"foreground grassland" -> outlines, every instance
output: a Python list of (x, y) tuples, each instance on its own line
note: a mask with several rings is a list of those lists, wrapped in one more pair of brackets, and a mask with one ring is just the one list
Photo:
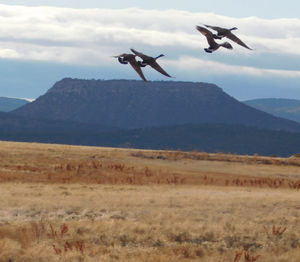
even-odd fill
[(262, 262), (293, 262), (300, 261), (300, 161), (295, 158), (277, 158), (216, 154), (137, 150), (22, 143), (0, 142), (0, 262), (55, 261), (149, 261)]

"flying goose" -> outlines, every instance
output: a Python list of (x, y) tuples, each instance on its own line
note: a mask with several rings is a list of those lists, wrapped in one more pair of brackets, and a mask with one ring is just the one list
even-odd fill
[(216, 39), (221, 39), (224, 37), (226, 37), (231, 40), (244, 47), (251, 50), (254, 50), (249, 47), (235, 35), (230, 31), (236, 30), (239, 28), (235, 27), (228, 29), (215, 26), (205, 25), (205, 26), (214, 30), (217, 31), (217, 34), (213, 34), (213, 37)]
[(212, 32), (205, 28), (200, 26), (196, 26), (196, 28), (199, 32), (205, 36), (209, 45), (209, 47), (204, 49), (206, 52), (211, 53), (215, 51), (220, 47), (223, 47), (229, 49), (233, 49), (233, 48), (230, 43), (226, 42), (220, 44), (216, 42), (215, 41)]
[(136, 61), (136, 57), (137, 55), (132, 54), (128, 54), (124, 53), (117, 56), (112, 56), (119, 59), (117, 60), (122, 64), (128, 64), (128, 62), (139, 75), (144, 81), (147, 81), (143, 73), (139, 64), (140, 62)]
[(138, 62), (139, 66), (144, 67), (148, 65), (150, 66), (157, 71), (164, 75), (168, 77), (172, 77), (156, 62), (156, 60), (164, 55), (162, 54), (156, 57), (151, 57), (144, 54), (133, 49), (130, 49), (134, 54), (140, 57), (143, 61), (140, 61)]

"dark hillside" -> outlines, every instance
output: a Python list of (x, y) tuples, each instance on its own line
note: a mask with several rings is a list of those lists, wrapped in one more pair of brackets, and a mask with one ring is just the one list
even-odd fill
[(111, 128), (93, 124), (86, 124), (75, 122), (69, 121), (53, 120), (37, 119), (26, 117), (27, 118), (15, 114), (9, 113), (0, 112), (0, 133), (13, 134), (20, 134), (21, 138), (23, 133), (37, 133), (42, 134), (46, 133), (49, 134), (52, 132), (65, 132), (66, 134), (69, 132), (90, 132), (91, 130), (98, 131), (105, 131), (116, 130), (116, 128)]
[(31, 129), (24, 127), (14, 130), (2, 130), (0, 125), (0, 140), (20, 141), (83, 145), (135, 148), (154, 149), (168, 149), (195, 150), (209, 152), (221, 152), (243, 154), (251, 154), (286, 156), (290, 156), (300, 152), (300, 133), (281, 131), (266, 130), (236, 125), (218, 124), (201, 124), (193, 125), (189, 124), (176, 126), (147, 128), (128, 130), (103, 131), (92, 128), (90, 130), (74, 126), (70, 126), (70, 128), (48, 129), (43, 130), (36, 128)]

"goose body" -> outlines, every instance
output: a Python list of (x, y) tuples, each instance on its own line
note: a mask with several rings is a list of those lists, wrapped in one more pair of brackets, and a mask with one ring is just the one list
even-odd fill
[(233, 48), (230, 43), (226, 42), (220, 44), (215, 41), (212, 32), (205, 28), (200, 26), (196, 26), (196, 28), (201, 34), (205, 36), (209, 45), (209, 47), (204, 49), (206, 52), (211, 53), (215, 51), (221, 47), (223, 47), (229, 49), (233, 49)]
[(159, 58), (165, 55), (162, 54), (156, 57), (154, 57), (148, 56), (144, 54), (133, 49), (130, 49), (134, 54), (142, 59), (143, 60), (138, 62), (138, 63), (140, 67), (144, 67), (148, 65), (150, 66), (157, 71), (164, 75), (168, 77), (172, 77), (155, 61)]
[(217, 31), (217, 34), (213, 34), (213, 37), (216, 39), (222, 39), (223, 37), (227, 37), (227, 38), (244, 47), (248, 49), (253, 50), (249, 47), (241, 40), (234, 34), (230, 31), (237, 30), (237, 28), (235, 27), (228, 29), (220, 27), (215, 26), (205, 25), (205, 26), (214, 30)]
[(113, 56), (118, 59), (118, 61), (122, 64), (127, 64), (129, 63), (138, 74), (144, 81), (147, 81), (141, 69), (141, 67), (138, 61), (136, 61), (136, 57), (137, 55), (132, 54), (128, 54), (124, 53), (117, 56)]

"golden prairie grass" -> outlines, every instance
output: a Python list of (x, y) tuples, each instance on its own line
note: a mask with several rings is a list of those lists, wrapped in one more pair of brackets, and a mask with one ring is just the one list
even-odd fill
[(260, 156), (256, 154), (252, 156), (253, 155), (244, 155), (217, 153), (198, 152), (198, 151), (189, 152), (185, 152), (180, 150), (174, 151), (163, 151), (155, 150), (157, 151), (145, 150), (138, 150), (130, 154), (133, 156), (144, 158), (154, 159), (177, 160), (187, 159), (200, 160), (217, 161), (230, 162), (234, 162), (252, 164), (277, 165), (300, 166), (300, 158), (296, 155), (288, 158), (278, 157), (272, 157)]
[[(277, 158), (268, 158), (268, 164), (263, 162), (264, 157), (252, 156), (242, 156), (218, 154), (212, 154), (193, 152), (137, 150), (130, 150), (107, 148), (49, 145), (44, 144), (0, 142), (1, 149), (0, 168), (0, 182), (5, 182), (62, 183), (121, 184), (143, 185), (150, 184), (170, 184), (174, 185), (186, 184), (233, 186), (284, 188), (300, 189), (300, 180), (299, 167), (294, 163), (300, 163), (300, 160), (280, 159), (280, 166)], [(274, 164), (270, 164), (273, 160)]]
[(190, 157), (182, 157), (182, 152), (134, 150), (117, 149), (0, 142), (0, 190), (1, 194), (0, 213), (0, 261), (149, 261), (262, 262), (293, 262), (300, 261), (300, 212), (298, 182), (300, 178), (299, 166), (292, 164), (274, 164), (255, 162), (194, 159)]
[(7, 261), (63, 261), (191, 261), (195, 260), (233, 262), (237, 252), (244, 252), (238, 261), (249, 261), (259, 255), (258, 261), (298, 261), (300, 254), (300, 209), (297, 191), (286, 189), (286, 190), (227, 188), (208, 186), (186, 186), (152, 185), (148, 186), (130, 185), (74, 185), (20, 184), (7, 183), (0, 185), (2, 196), (6, 201), (1, 204), (0, 237), (1, 257)]

